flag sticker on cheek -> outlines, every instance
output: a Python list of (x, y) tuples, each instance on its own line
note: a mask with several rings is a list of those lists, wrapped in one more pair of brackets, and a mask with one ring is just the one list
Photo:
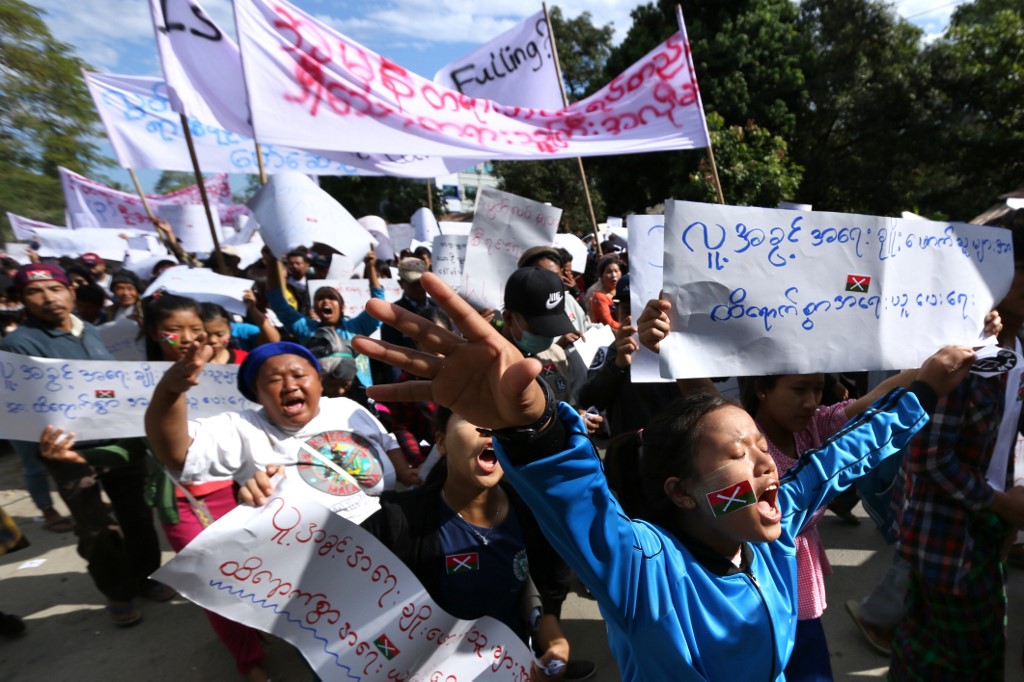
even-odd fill
[(163, 332), (159, 332), (159, 337), (160, 341), (166, 344), (171, 345), (180, 345), (180, 337), (177, 333)]
[(707, 493), (706, 497), (713, 513), (717, 518), (724, 515), (755, 504), (757, 499), (753, 492), (751, 483), (746, 480), (728, 486), (722, 489)]

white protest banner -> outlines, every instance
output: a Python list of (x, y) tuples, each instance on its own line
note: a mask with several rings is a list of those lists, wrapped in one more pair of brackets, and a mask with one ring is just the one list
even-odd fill
[(432, 271), (457, 292), (462, 286), (464, 264), (469, 237), (468, 232), (463, 234), (450, 232), (434, 236), (432, 246)]
[(360, 263), (375, 243), (374, 239), (343, 206), (305, 175), (292, 171), (285, 171), (271, 177), (250, 200), (249, 204), (260, 227), (260, 235), (275, 256), (281, 257), (294, 248), (320, 243), (331, 247), (343, 254), (353, 263)]
[(113, 321), (97, 326), (96, 328), (107, 350), (117, 361), (142, 361), (146, 360), (145, 343), (139, 324), (134, 320), (128, 317), (121, 317)]
[[(315, 296), (316, 291), (325, 286), (334, 288), (342, 297), (344, 304), (343, 314), (350, 318), (364, 312), (367, 302), (371, 299), (368, 279), (364, 279), (326, 280), (308, 280), (308, 291)], [(384, 301), (395, 302), (402, 298), (403, 292), (397, 281), (393, 279), (381, 279), (381, 285), (385, 291)]]
[[(120, 166), (131, 168), (148, 168), (192, 172), (193, 168), (179, 114), (173, 111), (165, 82), (155, 78), (86, 72), (85, 79)], [(251, 138), (231, 131), (193, 114), (188, 117), (189, 128), (200, 165), (205, 172), (258, 173), (255, 143)], [(314, 174), (347, 175), (380, 175), (379, 171), (366, 170), (310, 152), (268, 144), (260, 148), (265, 171), (271, 174), (287, 169)]]
[[(222, 30), (195, 0), (151, 0), (150, 4), (162, 66), (168, 88), (167, 95), (174, 105), (167, 108), (188, 115), (193, 138), (204, 134), (215, 135), (219, 139), (232, 136), (248, 149), (237, 149), (229, 161), (241, 166), (233, 171), (222, 164), (200, 159), (202, 167), (209, 170), (254, 173), (257, 169), (248, 101), (239, 49), (230, 35)], [(421, 178), (456, 172), (473, 164), (471, 160), (405, 155), (374, 155), (319, 151), (318, 147), (297, 150), (261, 141), (261, 153), (267, 173), (290, 169), (317, 175), (390, 175)]]
[(375, 153), (419, 154), (482, 159), (542, 159), (700, 148), (709, 144), (684, 35), (676, 33), (594, 95), (557, 111), (544, 111), (473, 98), (427, 80), (374, 53), (284, 0), (238, 0), (234, 3), (254, 127), (261, 141), (304, 148)]
[[(136, 195), (118, 191), (61, 167), (60, 173), (71, 228), (93, 227), (112, 228), (131, 227), (140, 230), (156, 232), (144, 209), (140, 198)], [(226, 172), (206, 178), (205, 185), (211, 205), (218, 214), (222, 222), (230, 223), (239, 212), (248, 211), (246, 207), (232, 205), (230, 184)], [(152, 211), (166, 204), (201, 204), (201, 197), (197, 186), (192, 186), (161, 196), (146, 196)]]
[[(155, 211), (158, 217), (166, 221), (170, 224), (175, 236), (185, 250), (192, 253), (210, 253), (214, 251), (214, 242), (210, 230), (209, 222), (204, 206), (197, 204), (160, 205)], [(212, 213), (214, 230), (219, 241), (223, 239), (223, 233), (218, 215)]]
[[(155, 573), (154, 578), (172, 586), (186, 598), (223, 616), (285, 639), (298, 648), (321, 680), (503, 680), (520, 682), (528, 680), (533, 657), (529, 650), (507, 626), (489, 617), (467, 622), (446, 614), (432, 599), (410, 570), (368, 532), (312, 500), (299, 482), (287, 477), (263, 508), (239, 506), (213, 524)], [(475, 561), (473, 555), (465, 555), (463, 562)]]
[(24, 217), (8, 212), (6, 214), (15, 237), (20, 240), (29, 241), (33, 241), (33, 232), (37, 229), (58, 230), (67, 228)]
[(168, 261), (175, 262), (172, 256), (166, 253), (161, 254), (152, 252), (134, 249), (128, 249), (125, 255), (122, 267), (136, 274), (142, 281), (147, 281), (153, 276), (152, 273), (154, 266), (161, 261)]
[(83, 228), (74, 230), (62, 229), (46, 229), (36, 228), (33, 241), (39, 242), (38, 255), (42, 257), (56, 257), (67, 256), (76, 257), (89, 252), (96, 253), (106, 260), (119, 262), (123, 261), (129, 244), (122, 236), (135, 236), (136, 230), (123, 229), (119, 232), (101, 228)]
[(1008, 291), (1014, 272), (1011, 239), (1007, 230), (982, 226), (834, 213), (734, 207), (673, 201), (666, 204), (664, 289), (672, 304), (672, 333), (661, 343), (662, 374), (679, 378), (914, 368), (943, 344), (977, 344), (985, 315)]
[[(171, 366), (170, 362), (135, 362), (44, 359), (0, 351), (0, 386), (4, 387), (2, 400), (7, 418), (0, 420), (0, 438), (37, 442), (45, 426), (50, 425), (75, 433), (77, 441), (144, 436), (144, 415), (156, 384)], [(259, 407), (243, 399), (237, 389), (237, 365), (206, 365), (198, 385), (185, 394), (190, 418), (208, 417), (227, 411)]]
[(535, 245), (548, 245), (552, 243), (563, 210), (486, 186), (478, 195), (464, 262), (461, 295), (475, 305), (488, 307), (498, 310), (502, 309), (504, 288), (508, 277), (516, 270), (517, 262), (523, 251)]
[(150, 0), (151, 15), (154, 25), (156, 42), (173, 109), (176, 113), (194, 116), (228, 130), (233, 130), (252, 138), (245, 85), (241, 77), (241, 67), (237, 45), (214, 22), (196, 0)]
[(183, 265), (178, 265), (167, 269), (149, 285), (143, 295), (144, 298), (162, 290), (172, 294), (193, 298), (200, 302), (207, 302), (219, 304), (230, 312), (245, 316), (246, 310), (242, 297), (245, 290), (254, 288), (254, 281), (221, 275), (204, 268), (193, 268)]
[(562, 87), (557, 74), (552, 46), (544, 13), (540, 11), (468, 54), (441, 68), (434, 76), (434, 82), (474, 98), (490, 100), (502, 104), (542, 110), (556, 111), (563, 108)]
[[(638, 320), (648, 300), (658, 298), (662, 287), (662, 279), (664, 244), (664, 215), (631, 215), (627, 217), (630, 288), (630, 306), (634, 325)], [(640, 344), (632, 357), (630, 368), (630, 377), (632, 383), (656, 383), (673, 381), (661, 376), (659, 355)]]

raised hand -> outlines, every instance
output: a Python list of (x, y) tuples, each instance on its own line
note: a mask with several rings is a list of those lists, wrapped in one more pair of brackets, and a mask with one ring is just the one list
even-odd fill
[(408, 371), (425, 380), (375, 386), (368, 390), (369, 395), (378, 401), (432, 401), (451, 409), (468, 421), (483, 427), (495, 429), (525, 426), (537, 420), (544, 411), (545, 393), (534, 380), (542, 368), (538, 360), (523, 358), (522, 354), (436, 275), (427, 272), (421, 280), (427, 292), (447, 314), (462, 333), (461, 337), (413, 313), (378, 299), (368, 301), (367, 311), (376, 318), (414, 339), (425, 352), (405, 348), (359, 336), (352, 343), (358, 352)]
[(653, 299), (647, 303), (640, 316), (637, 323), (640, 343), (654, 352), (658, 352), (660, 341), (667, 337), (670, 331), (670, 322), (668, 314), (672, 304), (667, 300)]
[(634, 336), (639, 329), (631, 324), (631, 318), (627, 318), (623, 324), (615, 333), (615, 342), (616, 352), (615, 365), (620, 368), (625, 368), (631, 365), (632, 354), (639, 348), (637, 340)]
[(174, 363), (161, 380), (161, 385), (172, 393), (180, 394), (186, 392), (199, 383), (199, 377), (204, 367), (212, 358), (214, 354), (213, 347), (205, 344), (205, 335), (201, 335), (198, 339), (191, 344), (183, 357)]
[(927, 359), (922, 365), (917, 374), (917, 380), (923, 381), (933, 388), (940, 397), (949, 394), (966, 376), (975, 359), (975, 354), (971, 348), (964, 346), (945, 346)]

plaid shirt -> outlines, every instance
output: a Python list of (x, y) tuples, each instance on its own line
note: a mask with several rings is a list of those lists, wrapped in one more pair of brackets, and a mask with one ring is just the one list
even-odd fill
[(946, 592), (962, 594), (964, 577), (971, 568), (974, 549), (973, 526), (991, 506), (994, 494), (986, 479), (986, 472), (992, 457), (1004, 408), (1006, 374), (988, 378), (970, 375), (952, 393), (939, 401), (934, 416), (909, 444), (909, 471), (905, 491), (905, 503), (900, 524), (899, 551), (928, 586)]

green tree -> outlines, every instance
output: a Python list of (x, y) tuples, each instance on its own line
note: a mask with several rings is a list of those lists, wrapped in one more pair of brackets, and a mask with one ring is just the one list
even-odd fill
[[(391, 177), (363, 177), (359, 176), (343, 177), (324, 176), (320, 178), (320, 187), (337, 200), (356, 218), (366, 215), (377, 215), (389, 222), (402, 223), (408, 222), (413, 213), (420, 208), (428, 205), (427, 185), (425, 181)], [(444, 203), (442, 194), (436, 184), (430, 183), (435, 216), (443, 211)]]
[[(580, 175), (578, 161), (573, 159), (552, 161), (495, 161), (493, 165), (500, 189), (538, 201), (546, 202), (563, 209), (559, 231), (583, 234), (591, 231), (591, 220)], [(549, 12), (565, 85), (569, 101), (575, 101), (603, 85), (605, 61), (610, 53), (613, 28), (611, 24), (599, 27), (595, 26), (589, 11), (567, 20), (558, 7), (552, 7)], [(587, 177), (595, 215), (599, 221), (605, 216), (604, 202), (595, 182)], [(585, 166), (590, 173), (590, 162), (585, 160)]]
[(930, 191), (923, 200), (929, 209), (949, 215), (956, 219), (969, 219), (989, 206), (998, 195), (1024, 186), (1024, 8), (1018, 0), (976, 0), (956, 8), (946, 34), (926, 50), (937, 95), (933, 116), (944, 124), (929, 145), (930, 149), (941, 150), (941, 156), (931, 174)]
[[(788, 141), (796, 129), (796, 113), (803, 94), (804, 76), (801, 65), (807, 47), (798, 34), (798, 8), (789, 0), (723, 0), (711, 3), (690, 3), (686, 8), (685, 22), (705, 112), (720, 114), (726, 128), (747, 126), (747, 121)], [(702, 150), (621, 156), (596, 160), (597, 183), (612, 214), (640, 213), (668, 198), (691, 196), (700, 189), (688, 186), (706, 156)], [(606, 81), (628, 68), (677, 30), (676, 0), (661, 0), (656, 4), (641, 5), (631, 12), (632, 23), (623, 42), (612, 50), (606, 65)], [(727, 203), (736, 203), (736, 198), (726, 194)], [(720, 162), (720, 173), (728, 171)]]
[(154, 187), (153, 193), (159, 195), (166, 194), (196, 184), (195, 174), (191, 172), (167, 171), (162, 171)]
[[(105, 160), (99, 155), (95, 142), (97, 117), (80, 72), (86, 65), (74, 55), (71, 47), (56, 40), (49, 32), (40, 10), (20, 0), (4, 0), (0, 5), (0, 216), (8, 211), (48, 222), (63, 223), (64, 205), (58, 170), (59, 165), (84, 174)], [(12, 236), (5, 215), (0, 228), (6, 240)]]
[(942, 123), (932, 115), (928, 73), (921, 48), (922, 30), (897, 16), (891, 5), (877, 0), (804, 0), (800, 7), (800, 34), (809, 42), (805, 65), (807, 97), (799, 113), (798, 133), (793, 137), (793, 155), (807, 170), (796, 198), (818, 209), (894, 216), (917, 204), (928, 179), (930, 144)]
[[(708, 115), (708, 124), (724, 194), (732, 205), (775, 207), (781, 201), (790, 199), (796, 195), (803, 169), (790, 158), (785, 140), (750, 121), (744, 126), (724, 127), (722, 117), (713, 113)], [(680, 197), (713, 203), (717, 203), (717, 195), (709, 160), (705, 159), (690, 177), (686, 193)]]

